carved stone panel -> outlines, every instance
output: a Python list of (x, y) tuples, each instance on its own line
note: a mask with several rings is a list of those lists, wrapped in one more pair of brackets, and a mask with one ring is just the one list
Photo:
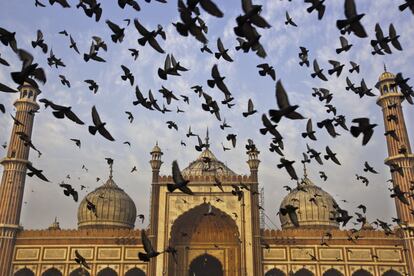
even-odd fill
[(268, 249), (263, 249), (263, 254), (264, 260), (270, 259), (273, 260), (286, 260), (287, 258), (286, 249), (284, 248), (272, 248)]
[(125, 248), (125, 259), (128, 260), (137, 260), (137, 258), (138, 252), (142, 252), (145, 250), (142, 248), (133, 247), (129, 248)]
[(371, 261), (372, 259), (371, 250), (369, 249), (361, 249), (353, 248), (349, 250), (347, 250), (348, 254), (348, 259), (354, 261)]
[(71, 253), (70, 258), (72, 261), (75, 257), (75, 250), (77, 250), (81, 256), (82, 255), (85, 259), (93, 259), (94, 257), (94, 248), (86, 248), (78, 247), (75, 247), (71, 248)]
[(399, 250), (389, 249), (377, 249), (377, 255), (379, 260), (382, 261), (393, 261), (397, 262), (401, 261), (401, 255)]
[(16, 251), (15, 260), (19, 261), (22, 260), (38, 260), (40, 251), (40, 248), (17, 248)]
[(294, 260), (311, 260), (311, 255), (314, 256), (315, 256), (314, 248), (291, 248), (291, 259)]
[(44, 248), (43, 257), (44, 260), (66, 260), (67, 254), (67, 248)]
[(115, 248), (98, 248), (98, 260), (120, 260), (121, 258), (121, 248), (117, 248), (113, 247)]
[(339, 248), (326, 248), (322, 249), (323, 248), (319, 249), (320, 259), (323, 260), (334, 260), (343, 259), (342, 254), (342, 250)]

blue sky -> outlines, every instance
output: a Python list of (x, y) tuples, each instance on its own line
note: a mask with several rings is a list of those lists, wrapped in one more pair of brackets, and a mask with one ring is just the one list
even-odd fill
[[(136, 12), (130, 8), (120, 9), (114, 1), (102, 1), (103, 13), (101, 21), (97, 23), (75, 7), (77, 1), (69, 1), (73, 8), (64, 9), (57, 5), (39, 9), (27, 1), (3, 1), (0, 5), (0, 26), (17, 33), (18, 46), (30, 51), (46, 71), (48, 81), (42, 88), (41, 96), (63, 105), (69, 105), (87, 125), (91, 123), (91, 108), (94, 104), (117, 142), (109, 142), (99, 136), (91, 136), (86, 128), (67, 120), (56, 120), (48, 109), (36, 114), (32, 140), (43, 154), (40, 159), (32, 151), (30, 159), (35, 167), (43, 169), (51, 183), (45, 183), (35, 179), (27, 178), (21, 222), (25, 228), (46, 228), (57, 215), (63, 228), (76, 228), (78, 204), (64, 196), (58, 184), (69, 173), (73, 178), (68, 182), (76, 187), (85, 184), (90, 192), (99, 185), (94, 178), (106, 179), (108, 174), (105, 157), (115, 158), (114, 174), (115, 182), (133, 198), (139, 213), (148, 214), (151, 173), (149, 153), (157, 140), (164, 153), (161, 174), (170, 174), (172, 160), (177, 159), (182, 169), (199, 155), (193, 146), (197, 140), (184, 137), (190, 124), (195, 133), (203, 135), (207, 126), (210, 130), (211, 148), (218, 158), (239, 174), (249, 174), (244, 146), (248, 138), (253, 138), (261, 152), (260, 183), (265, 189), (265, 212), (275, 223), (280, 224), (275, 212), (286, 193), (282, 186), (295, 184), (284, 171), (276, 168), (280, 156), (267, 150), (271, 138), (260, 135), (261, 114), (275, 107), (275, 82), (268, 77), (259, 77), (256, 65), (265, 62), (275, 66), (277, 79), (281, 79), (292, 103), (300, 105), (299, 111), (315, 123), (329, 117), (321, 103), (311, 96), (312, 87), (323, 87), (331, 90), (338, 113), (346, 115), (348, 126), (352, 118), (367, 117), (379, 125), (368, 145), (362, 148), (360, 139), (355, 139), (347, 132), (340, 130), (341, 136), (333, 139), (323, 130), (317, 129), (318, 142), (305, 141), (300, 135), (306, 125), (306, 120), (296, 121), (282, 120), (278, 128), (285, 138), (285, 154), (288, 159), (296, 159), (295, 168), (301, 174), (300, 158), (308, 143), (319, 151), (324, 151), (326, 144), (338, 154), (342, 167), (326, 161), (323, 167), (314, 162), (308, 167), (310, 178), (338, 200), (345, 199), (350, 202), (340, 204), (351, 211), (361, 203), (367, 203), (369, 220), (380, 218), (389, 221), (395, 214), (394, 202), (389, 198), (387, 179), (391, 176), (383, 161), (387, 154), (381, 110), (376, 104), (376, 97), (360, 99), (357, 95), (345, 91), (345, 76), (358, 84), (363, 76), (369, 87), (379, 94), (374, 86), (386, 63), (389, 71), (414, 79), (414, 27), (414, 16), (407, 10), (401, 14), (398, 9), (399, 1), (357, 1), (358, 12), (367, 13), (362, 21), (370, 38), (361, 39), (352, 35), (347, 38), (354, 45), (349, 52), (338, 55), (334, 52), (339, 45), (339, 32), (335, 25), (336, 20), (343, 17), (343, 1), (330, 1), (323, 19), (318, 21), (316, 15), (306, 13), (307, 4), (300, 1), (253, 1), (263, 5), (263, 15), (273, 27), (267, 30), (259, 30), (268, 56), (264, 61), (252, 53), (235, 52), (236, 40), (233, 32), (235, 17), (241, 13), (240, 1), (215, 1), (224, 13), (224, 18), (214, 18), (203, 12), (202, 16), (208, 26), (209, 47), (215, 52), (217, 37), (221, 39), (235, 61), (231, 63), (200, 52), (201, 45), (192, 37), (180, 37), (171, 23), (178, 21), (177, 2), (172, 0), (167, 4), (139, 2), (142, 11)], [(126, 18), (137, 18), (150, 30), (161, 24), (167, 33), (167, 40), (159, 42), (167, 53), (172, 53), (181, 64), (190, 69), (179, 77), (170, 77), (164, 82), (157, 75), (157, 68), (163, 66), (165, 57), (147, 46), (142, 48), (137, 42), (139, 35), (132, 23), (126, 29), (124, 42), (115, 44), (110, 39), (110, 31), (104, 21), (108, 19), (124, 27)], [(215, 117), (201, 110), (201, 101), (189, 87), (199, 84), (216, 99), (222, 99), (222, 93), (216, 89), (210, 89), (206, 83), (214, 64), (218, 64), (220, 73), (226, 77), (225, 82), (235, 97), (236, 106), (231, 109), (221, 106), (222, 116), (233, 128), (222, 132)], [(178, 106), (187, 112), (178, 114), (174, 112), (165, 115), (133, 106), (134, 88), (121, 80), (121, 64), (128, 66), (145, 96), (150, 88), (160, 103), (164, 100), (158, 92), (162, 85), (173, 91), (190, 97), (190, 105), (176, 101), (169, 107), (174, 111)], [(361, 74), (348, 74), (347, 66), (339, 79), (331, 75), (326, 83), (310, 77), (311, 69), (298, 66), (299, 45), (310, 49), (310, 61), (316, 58), (325, 72), (329, 69), (328, 59), (339, 60), (349, 66), (349, 59), (361, 64)], [(390, 23), (394, 23), (404, 51), (393, 51), (392, 55), (372, 56), (369, 41), (374, 37), (374, 26), (378, 22), (386, 32)], [(69, 47), (69, 38), (57, 33), (64, 29), (73, 36), (82, 54), (88, 52), (93, 34), (102, 37), (108, 45), (108, 52), (101, 52), (107, 63), (86, 62)], [(45, 56), (39, 48), (33, 49), (29, 43), (35, 39), (37, 29), (42, 29), (46, 43), (65, 63), (67, 67), (57, 69), (48, 67)], [(8, 141), (12, 124), (9, 113), (13, 113), (14, 95), (0, 93), (0, 102), (6, 105), (7, 114), (0, 114), (0, 143)], [(11, 50), (0, 45), (1, 57), (9, 61), (11, 67), (0, 66), (0, 82), (13, 86), (9, 73), (20, 68), (21, 64)], [(371, 184), (367, 188), (355, 179), (355, 173), (361, 174), (365, 160), (380, 171), (380, 175), (367, 175)], [(414, 140), (414, 107), (403, 103), (410, 141)], [(229, 145), (225, 138), (228, 133), (238, 133), (237, 148), (223, 153), (220, 142)], [(241, 117), (250, 97), (259, 113), (247, 118)], [(96, 95), (87, 89), (84, 79), (95, 79), (101, 87)], [(285, 11), (289, 11), (299, 28), (284, 25)], [(58, 74), (64, 74), (71, 83), (71, 88), (61, 86)], [(180, 131), (170, 130), (164, 123), (169, 120), (176, 121)], [(141, 54), (135, 62), (127, 48), (138, 48)], [(325, 183), (317, 176), (320, 169), (326, 172), (328, 179)], [(136, 120), (130, 124), (124, 111), (132, 111)], [(82, 139), (82, 148), (78, 149), (69, 138)], [(130, 173), (132, 166), (137, 166), (138, 173)], [(83, 163), (89, 170), (88, 174), (81, 169)], [(180, 145), (181, 139), (187, 143), (187, 148)], [(7, 152), (0, 147), (0, 157)], [(131, 148), (122, 143), (130, 140)], [(79, 193), (82, 199), (86, 194), (85, 190)], [(137, 220), (136, 227), (143, 227)]]

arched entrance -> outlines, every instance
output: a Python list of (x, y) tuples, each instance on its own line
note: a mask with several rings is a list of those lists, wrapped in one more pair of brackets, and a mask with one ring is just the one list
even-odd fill
[(223, 276), (223, 269), (222, 265), (218, 259), (208, 254), (204, 254), (196, 258), (191, 262), (189, 272), (189, 276), (197, 275), (198, 276), (212, 276), (210, 275), (219, 276)]
[[(177, 264), (170, 254), (168, 257), (168, 275), (175, 276), (188, 275), (191, 264), (195, 264), (202, 265), (202, 263), (195, 262), (199, 257), (207, 255), (209, 260), (213, 263), (213, 258), (216, 259), (217, 267), (220, 266), (222, 274), (217, 274), (211, 273), (207, 275), (224, 275), (228, 276), (241, 275), (240, 266), (241, 268), (239, 233), (238, 228), (234, 220), (228, 215), (219, 209), (209, 205), (208, 203), (204, 203), (191, 209), (184, 213), (175, 220), (172, 226), (171, 231), (170, 245), (174, 247), (178, 251), (177, 258)], [(205, 275), (197, 273), (194, 275)], [(203, 258), (198, 259), (203, 261)]]
[(118, 275), (112, 268), (108, 267), (100, 271), (97, 275), (98, 276), (118, 276)]
[(131, 269), (127, 272), (126, 272), (125, 276), (144, 276), (146, 275), (145, 272), (138, 268), (134, 268), (132, 269)]
[(62, 276), (62, 274), (58, 269), (54, 268), (51, 268), (47, 270), (48, 271), (43, 272), (42, 276)]
[(264, 275), (267, 276), (285, 276), (285, 272), (284, 274), (281, 270), (274, 268), (270, 270)]
[(14, 274), (14, 276), (35, 276), (34, 271), (33, 273), (30, 269), (26, 268), (22, 268), (24, 269), (21, 269)]
[(77, 269), (71, 272), (69, 276), (90, 276), (90, 274), (87, 270), (86, 268), (77, 268)]
[(342, 276), (344, 275), (337, 270), (333, 268), (332, 268), (328, 270), (324, 273), (323, 272), (323, 276)]
[(293, 275), (298, 276), (314, 276), (314, 274), (305, 268), (303, 268), (299, 270)]
[(402, 276), (402, 274), (392, 269), (389, 270), (382, 275), (384, 276)]
[(372, 276), (372, 274), (367, 271), (363, 269), (360, 269), (356, 271), (351, 275), (354, 276)]

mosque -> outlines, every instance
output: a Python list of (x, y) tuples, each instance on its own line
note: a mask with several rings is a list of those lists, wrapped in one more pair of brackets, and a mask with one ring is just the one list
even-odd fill
[[(249, 173), (245, 175), (237, 174), (216, 158), (208, 145), (197, 159), (189, 164), (182, 172), (193, 192), (192, 196), (179, 192), (169, 193), (166, 184), (172, 181), (172, 177), (160, 175), (163, 153), (158, 144), (152, 149), (150, 163), (152, 170), (150, 210), (150, 225), (146, 232), (156, 250), (161, 251), (171, 245), (178, 250), (177, 261), (169, 254), (162, 254), (146, 263), (137, 259), (137, 253), (144, 250), (140, 236), (141, 230), (134, 228), (137, 215), (135, 204), (125, 191), (117, 185), (111, 171), (107, 182), (90, 193), (80, 202), (78, 210), (78, 229), (71, 230), (61, 229), (57, 220), (49, 228), (40, 230), (23, 229), (20, 224), (20, 217), (29, 151), (15, 132), (24, 131), (31, 138), (34, 116), (27, 111), (39, 109), (36, 99), (40, 91), (26, 83), (19, 88), (20, 98), (15, 101), (16, 117), (23, 125), (13, 125), (7, 156), (0, 162), (4, 167), (0, 190), (0, 276), (59, 276), (64, 275), (135, 276), (198, 276), (202, 275), (217, 276), (292, 276), (391, 276), (414, 275), (414, 217), (410, 212), (410, 206), (414, 206), (414, 200), (410, 197), (408, 206), (395, 199), (397, 213), (403, 224), (394, 228), (391, 234), (372, 227), (366, 222), (356, 234), (342, 228), (336, 221), (331, 219), (337, 212), (334, 207), (335, 199), (309, 179), (305, 170), (301, 182), (281, 202), (281, 207), (290, 204), (298, 208), (299, 227), (295, 227), (287, 216), (279, 214), (282, 230), (264, 229), (260, 222), (259, 163), (259, 151), (255, 148), (248, 150), (246, 156)], [(403, 168), (403, 176), (396, 172), (391, 173), (394, 184), (399, 186), (402, 191), (407, 192), (414, 177), (414, 157), (411, 150), (401, 105), (402, 95), (393, 84), (395, 76), (385, 71), (380, 77), (377, 86), (381, 94), (376, 102), (383, 110), (385, 130), (394, 129), (399, 137), (399, 142), (387, 135), (388, 155), (385, 164), (397, 164)], [(90, 270), (83, 269), (74, 260), (75, 249), (85, 257), (90, 266)], [(232, 194), (233, 185), (243, 185), (243, 196), (239, 198)], [(96, 205), (97, 216), (87, 209), (87, 200)], [(222, 183), (223, 191), (214, 185), (217, 178)], [(397, 116), (398, 120), (386, 120), (390, 114)], [(310, 201), (315, 194), (319, 195), (316, 203)], [(206, 159), (211, 160), (206, 168)], [(401, 152), (403, 146), (407, 151)]]

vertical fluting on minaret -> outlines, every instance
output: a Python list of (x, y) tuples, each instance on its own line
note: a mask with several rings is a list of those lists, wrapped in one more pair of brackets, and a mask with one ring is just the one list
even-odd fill
[(261, 245), (260, 217), (259, 202), (258, 174), (258, 170), (260, 162), (259, 157), (259, 153), (260, 153), (254, 144), (250, 144), (247, 151), (248, 159), (247, 163), (248, 163), (250, 170), (250, 177), (252, 182), (250, 187), (251, 193), (251, 200), (250, 204), (252, 213), (251, 213), (253, 236), (253, 242), (252, 246), (253, 250), (253, 255), (254, 275), (264, 275), (263, 271), (262, 260), (262, 256), (263, 252)]
[(0, 161), (4, 168), (0, 188), (0, 275), (7, 276), (11, 274), (11, 266), (16, 235), (20, 228), (20, 219), (24, 190), (26, 174), (30, 148), (24, 144), (24, 141), (19, 137), (18, 133), (23, 132), (30, 138), (32, 134), (34, 116), (34, 112), (38, 110), (39, 106), (36, 102), (36, 98), (41, 92), (26, 82), (19, 87), (20, 97), (15, 101), (14, 105), (16, 109), (15, 120), (13, 126), (8, 148), (7, 156)]
[(402, 203), (396, 196), (395, 201), (398, 217), (403, 223), (407, 223), (407, 227), (402, 230), (406, 248), (406, 256), (410, 271), (409, 275), (414, 275), (414, 217), (411, 213), (410, 209), (414, 209), (414, 201), (412, 197), (409, 197), (411, 184), (410, 181), (414, 181), (414, 155), (412, 154), (407, 129), (405, 123), (402, 106), (401, 104), (404, 99), (395, 84), (395, 75), (385, 71), (380, 77), (376, 87), (380, 90), (381, 94), (376, 103), (382, 108), (385, 128), (385, 132), (396, 131), (397, 139), (389, 135), (386, 136), (388, 151), (388, 158), (385, 159), (385, 163), (389, 166), (394, 165), (402, 169), (402, 173), (395, 171), (391, 172), (394, 187), (399, 186), (400, 190), (406, 193), (406, 197), (410, 205)]
[[(157, 241), (156, 236), (158, 229), (158, 220), (159, 206), (160, 186), (158, 185), (159, 181), (159, 174), (162, 163), (163, 163), (161, 159), (163, 153), (158, 145), (158, 141), (150, 153), (152, 158), (151, 157), (150, 163), (152, 170), (152, 180), (151, 195), (150, 218), (150, 227), (148, 236), (154, 248), (157, 249)], [(156, 271), (156, 261), (154, 257), (150, 261), (148, 275), (158, 275)]]

